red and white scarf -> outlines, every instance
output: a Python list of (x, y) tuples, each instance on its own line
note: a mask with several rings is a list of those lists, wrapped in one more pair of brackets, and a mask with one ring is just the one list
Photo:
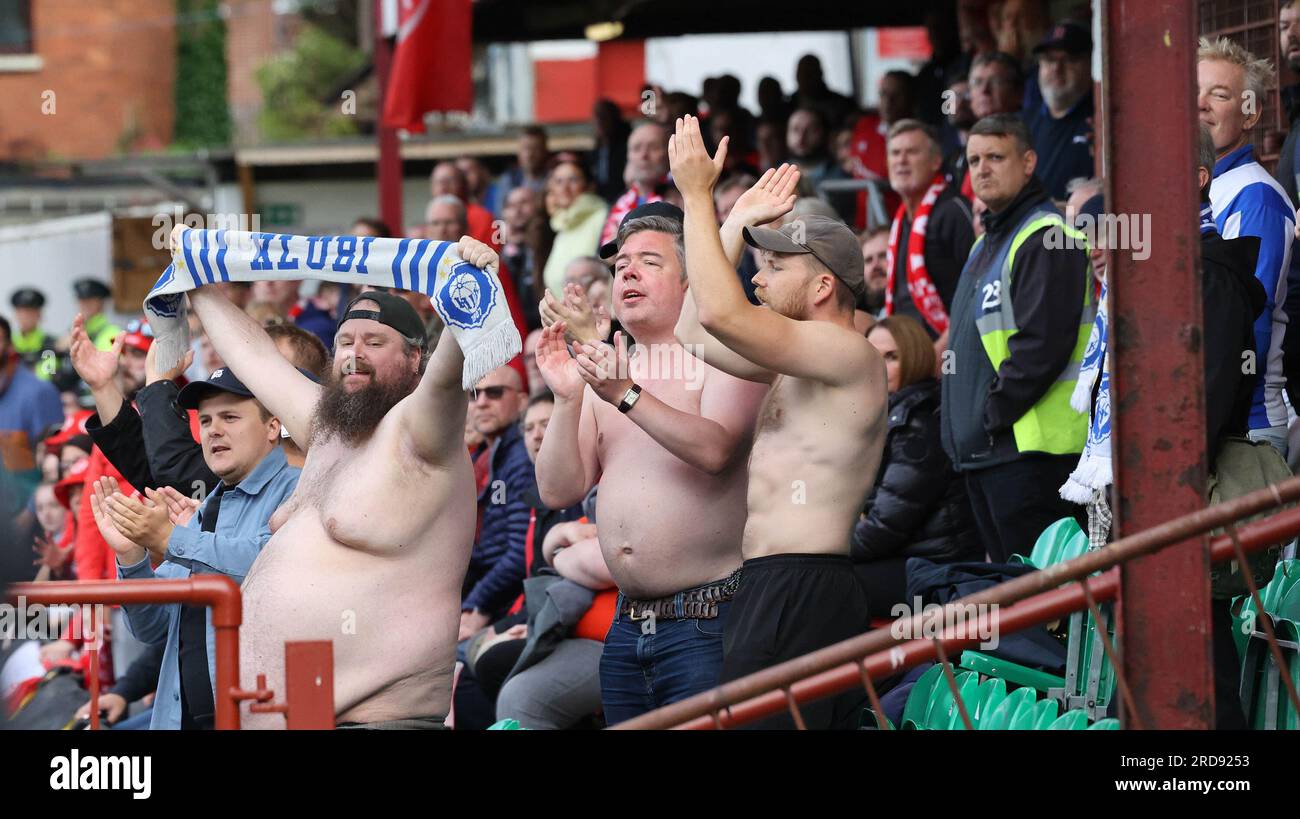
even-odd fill
[[(934, 179), (923, 198), (911, 223), (906, 250), (908, 291), (914, 305), (932, 329), (940, 335), (947, 330), (949, 319), (941, 298), (926, 269), (925, 254), (925, 244), (928, 219), (939, 196), (947, 185), (941, 173)], [(902, 222), (906, 214), (906, 205), (900, 205), (893, 220), (889, 240), (887, 263), (886, 316), (894, 313), (895, 273), (899, 238)]]

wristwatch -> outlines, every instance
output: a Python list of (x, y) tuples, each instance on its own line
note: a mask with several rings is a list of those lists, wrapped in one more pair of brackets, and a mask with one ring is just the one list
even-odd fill
[(625, 414), (629, 412), (638, 401), (642, 390), (640, 386), (634, 383), (626, 392), (618, 405), (618, 410)]

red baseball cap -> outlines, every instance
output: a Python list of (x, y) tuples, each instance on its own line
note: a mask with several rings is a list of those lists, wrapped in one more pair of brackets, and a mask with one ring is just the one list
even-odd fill
[(71, 467), (63, 478), (54, 486), (53, 491), (57, 500), (65, 509), (71, 511), (69, 496), (72, 489), (84, 485), (86, 474), (88, 470), (90, 458), (83, 458)]
[(87, 422), (90, 417), (95, 414), (93, 410), (78, 410), (66, 418), (59, 431), (45, 439), (44, 444), (47, 452), (55, 452), (65, 444), (69, 439), (80, 436), (88, 436)]
[(154, 340), (154, 335), (147, 321), (142, 319), (135, 319), (128, 323), (124, 331), (124, 346), (132, 348), (147, 353)]

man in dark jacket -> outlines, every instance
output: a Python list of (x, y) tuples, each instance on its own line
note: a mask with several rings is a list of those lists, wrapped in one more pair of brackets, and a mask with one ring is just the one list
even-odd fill
[[(1201, 218), (1203, 329), (1205, 368), (1206, 453), (1208, 470), (1214, 473), (1216, 457), (1224, 436), (1246, 436), (1258, 374), (1242, 366), (1243, 353), (1254, 349), (1254, 323), (1267, 306), (1267, 294), (1255, 273), (1261, 239), (1252, 235), (1223, 240), (1215, 227), (1208, 195), (1215, 161), (1214, 143), (1207, 128), (1202, 125), (1197, 174), (1201, 192)], [(1233, 620), (1230, 599), (1211, 599), (1212, 644), (1215, 679), (1215, 704), (1216, 728), (1244, 730), (1248, 727), (1238, 694), (1240, 663), (1232, 636)]]
[(967, 148), (973, 189), (989, 210), (983, 215), (984, 234), (973, 247), (956, 290), (949, 328), (950, 367), (945, 367), (942, 396), (942, 441), (956, 469), (965, 476), (978, 531), (992, 562), (1004, 562), (1013, 554), (1028, 554), (1045, 526), (1062, 517), (1078, 516), (1080, 508), (1061, 499), (1056, 490), (1072, 472), (1087, 436), (1087, 419), (1069, 406), (1094, 316), (1093, 282), (1084, 238), (1065, 221), (1034, 174), (1037, 158), (1022, 120), (1014, 115), (993, 115), (974, 125)]
[(516, 423), (525, 399), (519, 374), (507, 364), (489, 373), (477, 386), (473, 394), (475, 429), (486, 438), (473, 455), (479, 502), (479, 526), (464, 584), (459, 640), (465, 640), (503, 615), (520, 593), (525, 570), (525, 543), (531, 514), (527, 499), (530, 490), (535, 488), (534, 466), (528, 456), (524, 438)]
[(976, 532), (964, 481), (954, 471), (940, 443), (940, 384), (929, 377), (892, 393), (889, 400), (888, 431), (877, 484), (867, 499), (864, 517), (857, 523), (851, 536), (850, 549), (856, 573), (865, 585), (872, 618), (890, 617), (893, 606), (906, 600), (907, 558), (920, 557), (939, 563), (982, 560), (984, 551)]

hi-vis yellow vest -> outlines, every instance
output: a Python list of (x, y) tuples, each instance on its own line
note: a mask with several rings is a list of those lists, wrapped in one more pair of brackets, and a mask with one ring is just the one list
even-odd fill
[[(1091, 263), (1085, 269), (1084, 300), (1075, 332), (1077, 340), (1068, 363), (1049, 390), (1012, 426), (1017, 450), (1062, 454), (1080, 453), (1086, 440), (1088, 417), (1071, 409), (1069, 400), (1077, 380), (1094, 319), (1096, 307), (1093, 296)], [(1085, 235), (1066, 224), (1062, 216), (1054, 207), (1042, 206), (1027, 213), (1010, 237), (996, 253), (991, 264), (982, 272), (975, 307), (977, 327), (983, 347), (994, 370), (1009, 356), (1009, 340), (1018, 330), (1010, 300), (1011, 286), (1016, 253), (1034, 232), (1053, 226), (1072, 239), (1076, 247), (1087, 247)], [(972, 256), (983, 240), (982, 235), (971, 250)], [(1063, 333), (1071, 328), (1061, 327)]]

